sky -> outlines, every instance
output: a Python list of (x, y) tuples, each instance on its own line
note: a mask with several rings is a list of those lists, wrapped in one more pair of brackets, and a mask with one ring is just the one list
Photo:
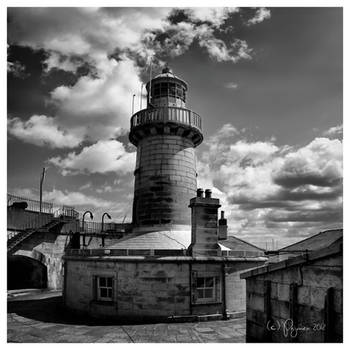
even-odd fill
[(342, 227), (343, 189), (343, 115), (342, 8), (148, 8), (8, 8), (7, 154), (8, 192), (34, 199), (39, 198), (39, 181), (42, 167), (47, 167), (43, 198), (57, 206), (70, 205), (82, 212), (90, 209), (98, 222), (103, 212), (108, 211), (115, 222), (130, 221), (133, 195), (133, 174), (136, 148), (128, 142), (128, 131), (132, 108), (132, 95), (136, 94), (135, 111), (139, 110), (141, 85), (148, 80), (150, 59), (156, 74), (167, 63), (175, 74), (187, 81), (189, 86), (187, 107), (202, 115), (204, 142), (196, 149), (198, 180), (198, 187), (212, 188), (214, 197), (219, 198), (228, 220), (229, 233), (264, 247), (268, 244), (281, 247), (323, 230)]

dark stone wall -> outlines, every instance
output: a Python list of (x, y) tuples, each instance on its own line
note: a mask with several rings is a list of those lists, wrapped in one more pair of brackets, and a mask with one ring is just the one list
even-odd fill
[[(248, 342), (323, 342), (327, 341), (342, 342), (343, 327), (342, 323), (343, 315), (342, 255), (321, 259), (306, 265), (294, 266), (263, 274), (246, 278), (246, 295), (247, 329), (246, 337)], [(332, 296), (331, 302), (329, 298), (330, 291)]]

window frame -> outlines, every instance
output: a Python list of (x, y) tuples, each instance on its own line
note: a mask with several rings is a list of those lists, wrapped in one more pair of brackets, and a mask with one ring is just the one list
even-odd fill
[[(96, 283), (96, 300), (99, 301), (107, 302), (111, 302), (113, 301), (114, 293), (114, 277), (109, 275), (97, 275), (96, 277), (95, 275)], [(107, 292), (107, 297), (102, 296), (101, 293), (101, 289), (105, 289)], [(106, 279), (106, 284), (105, 286), (101, 286), (101, 279)], [(108, 283), (108, 279), (112, 280), (111, 281), (111, 285), (109, 287)], [(108, 291), (110, 290), (111, 291), (110, 296), (111, 294), (110, 298), (108, 295), (109, 295)]]
[[(193, 278), (192, 287), (193, 288), (192, 293), (193, 297), (191, 298), (193, 304), (212, 304), (221, 303), (222, 295), (221, 276), (218, 274), (211, 274), (206, 275), (196, 272), (198, 271), (193, 271), (192, 278)], [(205, 297), (205, 290), (212, 290), (212, 297)], [(212, 286), (208, 285), (208, 281), (210, 278), (212, 281)], [(204, 282), (200, 284), (200, 288), (198, 283), (202, 278)], [(201, 297), (199, 291), (203, 291), (202, 293), (203, 297)]]

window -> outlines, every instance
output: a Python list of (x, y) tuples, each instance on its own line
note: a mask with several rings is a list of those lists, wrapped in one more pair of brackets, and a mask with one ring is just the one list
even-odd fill
[(213, 277), (198, 277), (197, 280), (197, 299), (206, 300), (214, 300), (215, 294), (215, 278)]
[(176, 87), (175, 83), (169, 83), (169, 95), (173, 97), (175, 97), (175, 92), (176, 90), (175, 85)]
[(160, 84), (161, 88), (160, 91), (160, 95), (161, 97), (165, 97), (168, 96), (168, 84), (166, 83), (162, 83)]
[(112, 301), (113, 295), (113, 277), (97, 277), (97, 300), (106, 301)]
[(198, 274), (193, 270), (193, 289), (192, 293), (193, 297), (193, 303), (211, 303), (220, 302), (221, 298), (220, 277), (218, 276), (195, 276)]

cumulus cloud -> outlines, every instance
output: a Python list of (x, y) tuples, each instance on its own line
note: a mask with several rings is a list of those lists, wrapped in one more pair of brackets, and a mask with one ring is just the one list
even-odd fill
[(87, 138), (94, 141), (104, 138), (105, 139), (119, 134), (121, 130), (129, 127), (129, 119), (131, 115), (131, 92), (135, 92), (139, 90), (141, 83), (138, 77), (138, 73), (137, 69), (132, 61), (128, 59), (118, 62), (102, 56), (99, 62), (99, 67), (104, 66), (99, 71), (99, 78), (95, 78), (90, 76), (82, 76), (74, 86), (62, 86), (58, 87), (51, 92), (52, 101), (58, 106), (57, 113), (64, 124), (74, 126), (78, 122), (83, 125), (86, 131)]
[(263, 240), (258, 236), (264, 234), (264, 239), (271, 237), (285, 242), (293, 236), (297, 237), (304, 234), (318, 233), (314, 230), (322, 230), (342, 226), (342, 143), (339, 139), (317, 138), (303, 147), (277, 146), (273, 140), (267, 141), (251, 141), (244, 138), (233, 125), (226, 124), (211, 137), (204, 145), (205, 150), (198, 160), (199, 177), (198, 181), (200, 185), (213, 186), (221, 201), (229, 219), (229, 226), (232, 234), (238, 234), (257, 243)]
[(263, 7), (264, 8), (260, 8), (256, 9), (256, 11), (253, 17), (248, 19), (247, 24), (248, 25), (253, 25), (261, 22), (265, 20), (270, 18), (271, 16), (270, 10), (267, 9)]
[(65, 157), (57, 156), (49, 159), (49, 163), (53, 164), (59, 168), (63, 175), (86, 173), (101, 173), (116, 172), (120, 174), (125, 174), (133, 171), (136, 157), (136, 152), (127, 152), (123, 144), (116, 140), (103, 140), (89, 146), (84, 147), (79, 153), (75, 152), (70, 152)]
[(184, 13), (185, 12), (193, 22), (207, 22), (211, 23), (215, 27), (220, 27), (229, 17), (231, 15), (240, 11), (240, 9), (236, 7), (230, 7), (232, 8), (224, 7), (217, 7), (219, 8), (209, 7), (205, 8), (201, 7), (197, 7), (195, 8), (185, 9)]
[(319, 187), (332, 187), (338, 185), (342, 179), (342, 142), (336, 139), (332, 140), (325, 138), (317, 138), (308, 145), (286, 155), (283, 164), (280, 168), (275, 170), (273, 177), (275, 183), (286, 188), (296, 188), (305, 185), (313, 185)]
[(82, 139), (82, 138), (58, 126), (55, 118), (44, 116), (46, 115), (33, 115), (29, 120), (23, 121), (18, 118), (8, 118), (8, 130), (9, 134), (25, 142), (37, 145), (38, 146), (47, 146), (51, 148), (73, 148), (79, 145)]
[[(94, 142), (100, 139), (107, 139), (121, 133), (128, 125), (131, 112), (131, 99), (133, 94), (140, 91), (141, 82), (152, 56), (155, 69), (167, 59), (184, 54), (195, 42), (206, 51), (210, 58), (219, 62), (237, 62), (241, 60), (251, 59), (252, 50), (246, 41), (236, 37), (223, 38), (219, 36), (228, 21), (238, 14), (247, 23), (255, 24), (267, 18), (267, 10), (256, 10), (252, 12), (246, 9), (218, 7), (220, 8), (189, 8), (183, 9), (161, 8), (8, 8), (8, 37), (9, 43), (45, 50), (46, 56), (45, 66), (48, 73), (53, 69), (61, 69), (75, 74), (78, 68), (85, 65), (89, 68), (89, 74), (79, 77), (73, 85), (56, 87), (51, 93), (51, 105), (55, 107), (55, 119), (65, 130), (69, 130), (73, 137)], [(44, 141), (36, 140), (36, 144), (46, 145)], [(35, 139), (27, 137), (27, 142)]]
[(338, 125), (334, 127), (332, 127), (330, 128), (323, 133), (324, 136), (333, 137), (343, 137), (343, 125)]

